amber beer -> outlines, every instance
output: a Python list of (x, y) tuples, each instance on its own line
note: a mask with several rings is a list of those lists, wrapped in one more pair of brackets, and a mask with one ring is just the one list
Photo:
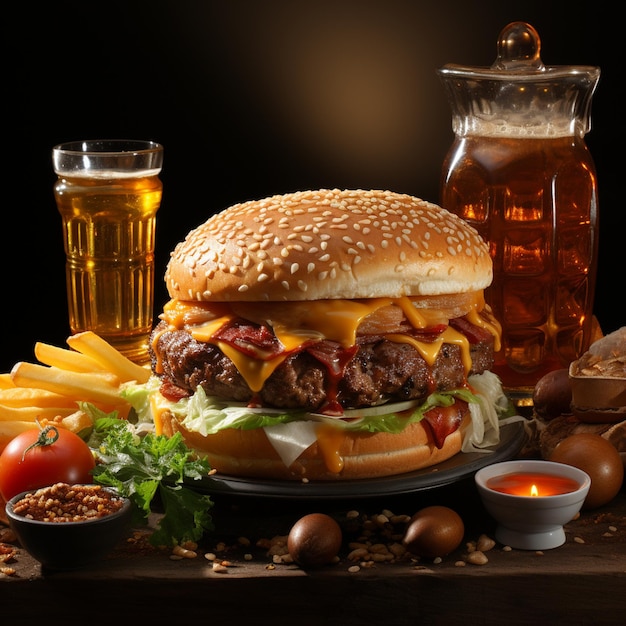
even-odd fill
[(494, 278), (485, 298), (502, 325), (502, 348), (496, 355), (495, 371), (512, 396), (528, 397), (537, 381), (550, 370), (566, 367), (589, 347), (592, 334), (592, 311), (597, 258), (597, 180), (592, 158), (582, 138), (567, 136), (560, 137), (476, 136), (456, 137), (442, 168), (442, 205), (470, 222), (489, 243), (494, 264)]
[(57, 206), (62, 218), (66, 259), (66, 274), (70, 331), (74, 333), (86, 330), (94, 331), (134, 361), (142, 364), (148, 362), (147, 342), (153, 325), (154, 252), (156, 217), (162, 197), (162, 184), (158, 176), (162, 166), (163, 147), (153, 142), (133, 141), (99, 141), (64, 144), (53, 149), (53, 160), (58, 179), (54, 187)]

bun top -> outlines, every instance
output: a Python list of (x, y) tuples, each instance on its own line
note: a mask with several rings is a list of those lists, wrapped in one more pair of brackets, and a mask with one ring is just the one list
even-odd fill
[(475, 230), (460, 218), (436, 205), (408, 195), (378, 190), (322, 190), (285, 194), (237, 204), (213, 216), (192, 231), (173, 250), (165, 275), (166, 285), (171, 298), (189, 301), (295, 301), (454, 294), (482, 290), (492, 282), (492, 264), (488, 247)]

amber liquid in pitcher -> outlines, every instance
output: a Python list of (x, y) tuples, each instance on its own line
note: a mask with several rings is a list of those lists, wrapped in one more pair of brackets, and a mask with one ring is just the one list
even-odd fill
[(147, 344), (153, 320), (154, 251), (156, 214), (161, 202), (162, 183), (156, 175), (136, 175), (124, 177), (116, 173), (107, 177), (62, 177), (55, 185), (54, 190), (58, 208), (62, 216), (66, 257), (66, 270), (70, 326), (72, 333), (88, 330), (94, 331), (132, 360), (142, 364), (149, 360)]
[(566, 367), (589, 347), (592, 333), (593, 303), (597, 256), (597, 183), (594, 163), (583, 139), (575, 136), (543, 137), (508, 136), (498, 132), (498, 136), (472, 135), (456, 137), (443, 165), (441, 202), (444, 207), (468, 221), (489, 244), (494, 265), (494, 281), (486, 291), (486, 300), (502, 325), (502, 348), (497, 354), (493, 371), (499, 375), (505, 388), (513, 396), (530, 397), (535, 383), (550, 370)]

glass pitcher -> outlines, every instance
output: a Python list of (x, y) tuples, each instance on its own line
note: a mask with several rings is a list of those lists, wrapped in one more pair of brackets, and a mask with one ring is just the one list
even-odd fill
[(494, 265), (494, 278), (485, 298), (502, 326), (502, 342), (494, 367), (510, 397), (519, 405), (530, 405), (535, 382), (551, 370), (566, 367), (588, 349), (592, 337), (594, 288), (597, 262), (598, 220), (597, 178), (594, 164), (584, 138), (590, 127), (591, 100), (600, 76), (600, 69), (592, 66), (544, 66), (540, 57), (540, 39), (536, 30), (525, 22), (508, 24), (499, 35), (496, 61), (488, 69), (448, 64), (438, 70), (451, 106), (454, 141), (444, 161), (441, 180), (441, 205), (470, 222), (489, 244)]

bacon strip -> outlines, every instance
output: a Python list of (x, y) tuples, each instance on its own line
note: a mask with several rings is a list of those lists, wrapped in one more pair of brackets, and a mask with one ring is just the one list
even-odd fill
[(434, 443), (438, 449), (442, 448), (446, 437), (457, 430), (460, 426), (467, 406), (466, 402), (457, 399), (453, 405), (448, 407), (435, 407), (427, 412), (424, 416), (422, 423), (427, 430), (430, 430)]

